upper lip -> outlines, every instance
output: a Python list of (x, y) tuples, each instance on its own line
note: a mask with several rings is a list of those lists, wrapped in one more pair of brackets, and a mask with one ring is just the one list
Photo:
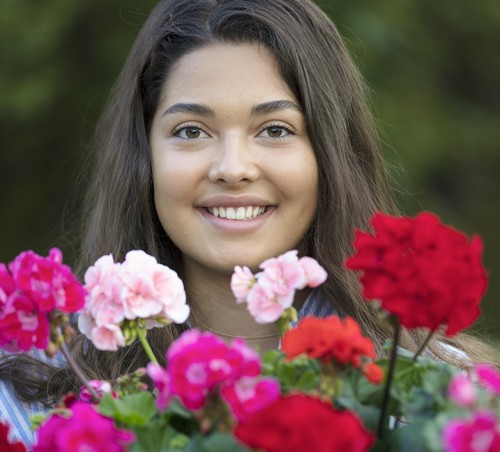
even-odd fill
[(269, 201), (257, 196), (245, 195), (240, 196), (228, 195), (213, 195), (208, 197), (197, 203), (197, 207), (209, 208), (220, 207), (235, 207), (258, 206), (266, 206), (275, 205)]

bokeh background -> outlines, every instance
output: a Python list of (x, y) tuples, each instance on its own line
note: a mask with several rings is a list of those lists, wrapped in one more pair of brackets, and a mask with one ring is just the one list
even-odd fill
[[(500, 3), (496, 0), (376, 0), (321, 0), (320, 5), (336, 22), (371, 89), (373, 109), (379, 122), (384, 153), (389, 163), (403, 211), (411, 215), (423, 210), (435, 211), (446, 222), (470, 234), (479, 233), (485, 242), (485, 262), (490, 274), (490, 285), (483, 303), (484, 314), (476, 329), (477, 334), (500, 343), (500, 63)], [(51, 246), (60, 246), (69, 265), (73, 263), (77, 225), (76, 220), (84, 181), (79, 181), (87, 144), (108, 92), (120, 70), (134, 37), (157, 0), (0, 0), (0, 262), (8, 262), (22, 250), (31, 249), (45, 255)]]

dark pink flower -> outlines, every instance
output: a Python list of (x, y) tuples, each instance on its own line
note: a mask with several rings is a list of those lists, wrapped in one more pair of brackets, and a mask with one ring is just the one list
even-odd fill
[(280, 395), (280, 386), (278, 382), (271, 378), (243, 377), (235, 382), (225, 385), (221, 391), (222, 396), (229, 405), (237, 420), (241, 422), (246, 421), (263, 409), (278, 399)]
[(484, 387), (487, 390), (497, 396), (500, 396), (500, 371), (493, 366), (488, 364), (482, 364), (475, 366), (475, 372), (480, 382)]
[(62, 450), (70, 451), (119, 452), (126, 450), (126, 446), (135, 439), (133, 432), (117, 428), (114, 424), (113, 420), (98, 413), (92, 405), (80, 402), (74, 402), (70, 408), (70, 414), (66, 416), (55, 414), (42, 424), (38, 431), (34, 452), (52, 452)]
[(500, 450), (500, 425), (499, 421), (492, 412), (484, 411), (479, 411), (474, 413), (472, 419), (455, 419), (449, 422), (444, 428), (442, 437), (444, 452), (496, 452)]
[(155, 387), (157, 391), (156, 404), (159, 410), (163, 411), (167, 408), (169, 404), (171, 399), (170, 386), (170, 381), (169, 374), (166, 369), (157, 364), (149, 363), (147, 366), (147, 373), (153, 382)]
[(46, 313), (40, 311), (35, 302), (21, 291), (16, 291), (7, 298), (7, 303), (3, 305), (0, 317), (0, 345), (9, 352), (27, 351), (32, 347), (43, 350), (47, 347), (49, 340), (49, 321)]
[[(110, 383), (106, 381), (100, 380), (89, 380), (88, 383), (91, 388), (95, 390), (100, 398), (107, 393), (111, 393), (115, 399), (118, 395), (114, 392)], [(81, 389), (79, 397), (82, 402), (89, 403), (97, 403), (93, 396), (90, 392), (87, 386), (83, 385)]]
[(50, 312), (56, 308), (65, 312), (76, 312), (83, 307), (85, 299), (85, 291), (68, 266), (62, 264), (62, 254), (59, 249), (54, 248), (49, 251), (49, 257), (42, 257), (32, 251), (22, 252), (8, 265), (18, 290), (22, 290), (27, 296), (33, 300), (42, 312)]
[(244, 376), (254, 376), (260, 374), (260, 359), (257, 353), (247, 346), (243, 339), (236, 339), (232, 344), (228, 344), (212, 333), (195, 330), (191, 330), (184, 333), (172, 344), (167, 353), (167, 373), (159, 371), (158, 367), (149, 367), (148, 372), (161, 392), (161, 398), (166, 403), (160, 402), (162, 406), (167, 403), (170, 396), (178, 396), (186, 407), (190, 409), (197, 409), (202, 408), (209, 393), (215, 388), (235, 381)]

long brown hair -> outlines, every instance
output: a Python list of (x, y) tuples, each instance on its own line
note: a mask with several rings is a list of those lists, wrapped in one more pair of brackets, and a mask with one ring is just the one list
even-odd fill
[[(102, 255), (111, 253), (120, 261), (130, 249), (143, 249), (182, 275), (179, 252), (162, 229), (154, 208), (148, 131), (170, 68), (180, 57), (195, 49), (216, 43), (256, 43), (266, 46), (273, 54), (283, 77), (302, 107), (319, 171), (317, 215), (305, 237), (307, 254), (317, 259), (328, 271), (329, 279), (321, 288), (322, 297), (333, 304), (340, 313), (356, 318), (365, 332), (380, 346), (391, 334), (391, 329), (378, 321), (371, 305), (362, 301), (356, 277), (344, 269), (343, 262), (350, 252), (354, 228), (365, 228), (374, 211), (394, 212), (384, 165), (379, 151), (375, 127), (366, 102), (366, 88), (333, 22), (310, 0), (163, 0), (155, 8), (141, 30), (102, 116), (93, 144), (95, 163), (89, 172), (91, 178), (81, 222), (85, 225), (79, 267), (82, 271)], [(73, 345), (73, 353), (86, 374), (93, 378), (112, 379), (123, 373), (145, 365), (147, 358), (136, 343), (115, 353), (99, 352), (80, 335)], [(151, 330), (148, 337), (157, 356), (163, 356), (166, 348), (179, 332), (177, 326)], [(77, 388), (68, 370), (53, 372), (49, 379), (49, 392), (56, 396)], [(487, 355), (477, 352), (467, 339), (459, 345), (473, 358)], [(402, 345), (412, 350), (417, 347), (416, 335), (405, 333)], [(436, 344), (435, 354), (445, 356)]]

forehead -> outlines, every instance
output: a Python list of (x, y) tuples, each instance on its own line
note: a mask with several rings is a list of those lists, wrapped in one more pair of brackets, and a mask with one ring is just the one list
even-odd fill
[(289, 87), (280, 74), (276, 59), (268, 49), (258, 44), (217, 44), (196, 49), (180, 58), (173, 66), (166, 80), (162, 93), (161, 105), (170, 104), (178, 102), (201, 102), (207, 103), (218, 102), (249, 102), (256, 103), (268, 101), (276, 98), (296, 101)]

